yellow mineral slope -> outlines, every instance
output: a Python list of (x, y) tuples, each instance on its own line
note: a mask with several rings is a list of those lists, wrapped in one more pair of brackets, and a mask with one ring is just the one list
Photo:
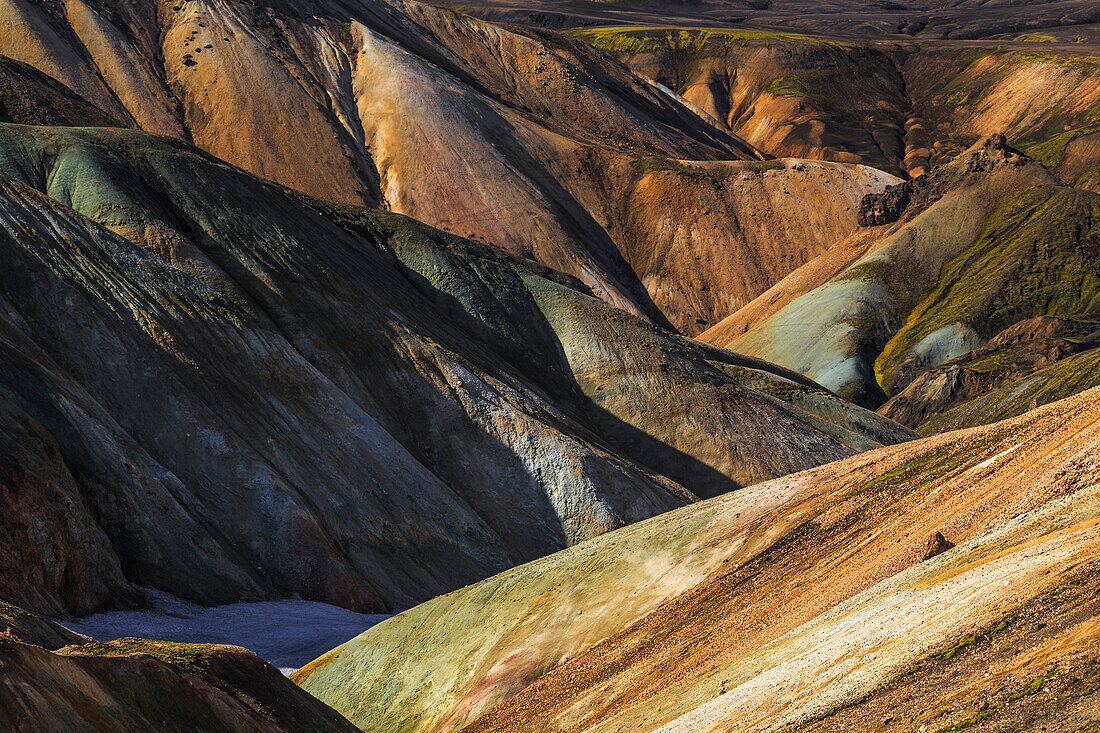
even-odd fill
[(587, 731), (940, 730), (1047, 724), (1048, 730), (1100, 721), (1096, 697), (1100, 562), (1100, 390), (1092, 390), (1003, 423), (943, 435), (875, 451), (766, 483), (647, 520), (428, 602), (382, 623), (299, 671), (297, 681), (367, 731)]

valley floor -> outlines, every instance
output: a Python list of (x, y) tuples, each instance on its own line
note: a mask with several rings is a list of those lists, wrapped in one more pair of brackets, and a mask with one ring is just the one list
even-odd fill
[(390, 616), (385, 614), (360, 614), (326, 603), (301, 600), (286, 600), (233, 604), (211, 607), (198, 606), (158, 591), (146, 588), (145, 592), (153, 605), (152, 610), (103, 612), (59, 623), (72, 631), (103, 641), (126, 637), (137, 637), (176, 642), (235, 645), (249, 649), (287, 674)]

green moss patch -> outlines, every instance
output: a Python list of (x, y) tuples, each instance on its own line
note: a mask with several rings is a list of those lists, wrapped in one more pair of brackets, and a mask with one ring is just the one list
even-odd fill
[(126, 637), (117, 640), (95, 643), (67, 650), (67, 654), (74, 656), (118, 657), (145, 654), (175, 665), (195, 674), (201, 674), (206, 668), (206, 659), (215, 645), (148, 640), (131, 637)]
[(878, 259), (851, 267), (835, 279), (840, 282), (849, 281), (869, 281), (879, 283), (890, 296), (893, 305), (900, 313), (906, 313), (914, 308), (935, 284), (934, 280), (926, 274), (920, 262), (914, 259), (902, 259), (892, 260)]
[(1100, 132), (1100, 124), (1094, 124), (1072, 129), (1040, 142), (1021, 144), (1021, 151), (1038, 161), (1048, 168), (1053, 169), (1060, 165), (1064, 158), (1067, 146), (1076, 139)]
[(601, 26), (574, 30), (574, 34), (600, 50), (617, 55), (664, 52), (702, 55), (708, 52), (718, 56), (738, 42), (763, 42), (812, 43), (827, 45), (836, 45), (824, 39), (802, 34), (741, 29), (712, 28), (685, 26)]
[(980, 438), (969, 441), (946, 443), (919, 455), (872, 479), (853, 491), (849, 496), (864, 495), (874, 495), (888, 497), (891, 502), (946, 476), (966, 467), (983, 456), (1009, 436), (1011, 431), (1004, 429), (994, 431)]
[(767, 46), (773, 42), (792, 43), (809, 43), (835, 47), (832, 42), (801, 34), (739, 29), (713, 28), (682, 26), (603, 26), (574, 30), (574, 34), (601, 51), (620, 57), (644, 54), (663, 54), (671, 60), (681, 84), (685, 84), (695, 76), (698, 61), (704, 58), (724, 56), (734, 45), (744, 46), (750, 43), (762, 43)]
[(940, 733), (945, 733), (949, 731), (957, 731), (969, 729), (983, 722), (1009, 705), (1026, 696), (1034, 694), (1041, 690), (1046, 682), (1053, 674), (1056, 669), (1052, 667), (1048, 672), (1033, 679), (1023, 688), (1015, 692), (1004, 701), (990, 707), (986, 710), (966, 720), (961, 721), (951, 726), (941, 729)]
[(1045, 315), (1069, 317), (1100, 312), (1100, 270), (1095, 266), (1100, 256), (1100, 196), (1089, 192), (1049, 185), (1036, 187), (1001, 202), (987, 220), (976, 242), (944, 267), (934, 289), (910, 314), (904, 326), (883, 350), (876, 363), (876, 374), (888, 375), (906, 359), (914, 346), (929, 334), (955, 323), (967, 324), (987, 338), (1024, 319)]
[(1053, 36), (1047, 34), (1037, 33), (1025, 33), (1015, 37), (1013, 40), (1017, 42), (1040, 43), (1054, 43), (1058, 40)]
[(835, 86), (833, 76), (828, 70), (821, 69), (783, 75), (773, 80), (766, 91), (776, 96), (791, 96), (805, 98), (821, 103), (827, 103), (835, 93)]

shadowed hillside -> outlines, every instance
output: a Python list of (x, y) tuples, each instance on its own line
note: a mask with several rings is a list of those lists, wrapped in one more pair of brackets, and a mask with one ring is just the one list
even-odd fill
[(877, 171), (849, 166), (800, 167), (763, 162), (766, 156), (673, 95), (572, 36), (487, 23), (443, 8), (414, 2), (174, 2), (163, 1), (72, 3), (65, 9), (24, 0), (9, 0), (9, 22), (0, 38), (0, 52), (35, 65), (129, 125), (186, 140), (229, 162), (293, 188), (343, 203), (377, 205), (576, 276), (607, 302), (692, 335), (715, 323), (856, 228), (854, 201), (895, 181)]
[(1100, 5), (1092, 0), (629, 0), (472, 0), (0, 0), (0, 728), (24, 731), (281, 731), (637, 733), (1100, 730), (1100, 268)]
[[(848, 405), (794, 373), (667, 334), (590, 296), (572, 279), (395, 215), (328, 203), (270, 185), (183, 144), (124, 130), (41, 128), (0, 126), (0, 167), (4, 172), (0, 235), (7, 265), (0, 286), (5, 369), (0, 374), (12, 484), (21, 493), (6, 516), (19, 551), (7, 557), (4, 592), (34, 608), (82, 612), (121, 599), (131, 581), (207, 603), (298, 595), (363, 610), (399, 608), (631, 522), (710, 496), (913, 435), (887, 419)], [(47, 518), (51, 533), (29, 529)]]
[(39, 733), (72, 733), (102, 730), (134, 732), (153, 730), (219, 730), (276, 732), (357, 730), (347, 720), (288, 681), (281, 672), (243, 648), (221, 645), (169, 643), (127, 638), (99, 644), (15, 606), (0, 602), (0, 723), (5, 729)]

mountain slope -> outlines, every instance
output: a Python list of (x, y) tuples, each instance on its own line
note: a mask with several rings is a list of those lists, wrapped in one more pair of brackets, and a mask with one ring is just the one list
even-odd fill
[(613, 528), (709, 496), (913, 435), (898, 425), (848, 405), (793, 373), (666, 334), (579, 291), (576, 282), (402, 217), (327, 203), (273, 186), (179, 143), (132, 131), (0, 126), (0, 169), (13, 177), (3, 181), (0, 238), (8, 265), (0, 282), (6, 416), (38, 468), (10, 476), (31, 497), (54, 485), (67, 496), (49, 552), (30, 531), (7, 591), (30, 607), (84, 611), (124, 597), (130, 581), (206, 603), (296, 595), (362, 609), (399, 608)]
[[(765, 156), (679, 99), (571, 36), (492, 24), (435, 6), (413, 2), (370, 0), (296, 3), (198, 2), (182, 4), (165, 0), (41, 3), (4, 0), (9, 21), (0, 35), (0, 52), (33, 64), (129, 125), (192, 142), (222, 159), (285, 185), (339, 202), (382, 206), (578, 277), (603, 300), (691, 335), (714, 323), (856, 228), (854, 201), (895, 181), (877, 171), (847, 166), (756, 166)], [(776, 256), (755, 255), (763, 242)]]
[(294, 686), (276, 669), (243, 648), (203, 644), (177, 644), (128, 638), (100, 644), (15, 606), (0, 601), (0, 724), (9, 730), (50, 733), (98, 731), (195, 730), (276, 731), (352, 731), (356, 728), (334, 711)]
[(717, 26), (582, 26), (572, 32), (628, 65), (637, 72), (672, 89), (744, 139), (774, 155), (862, 163), (912, 177), (947, 162), (983, 137), (1003, 132), (1008, 141), (1044, 163), (1065, 183), (1095, 190), (1100, 184), (1100, 133), (1096, 118), (1100, 103), (1100, 59), (1096, 45), (1056, 43), (1052, 35), (1020, 33), (985, 44), (869, 40), (864, 34), (832, 36)]
[[(1077, 725), (1096, 719), (1095, 684), (1079, 685), (1095, 647), (1097, 604), (1066, 589), (1094, 586), (1099, 551), (1100, 395), (1093, 390), (1011, 421), (875, 451), (653, 518), (433, 600), (384, 622), (297, 672), (295, 679), (365, 730), (683, 731), (807, 729), (913, 730), (915, 726), (949, 727), (971, 718), (1008, 723), (1020, 712), (1051, 724), (1068, 710), (1082, 711)], [(1042, 687), (1042, 701), (1022, 699)]]
[(1041, 165), (1005, 145), (1003, 137), (994, 136), (973, 147), (948, 165), (864, 202), (861, 212), (871, 226), (782, 281), (750, 305), (702, 335), (702, 340), (784, 364), (869, 407), (881, 405), (922, 373), (967, 354), (1013, 324), (1040, 316), (1089, 318), (1097, 310), (1095, 272), (1089, 263), (1095, 240), (1096, 194), (1060, 185)]
[(753, 29), (797, 31), (808, 33), (829, 33), (844, 37), (930, 41), (944, 39), (985, 39), (1010, 40), (1022, 34), (1064, 43), (1099, 42), (1100, 9), (1088, 0), (1023, 0), (1009, 3), (969, 0), (942, 2), (935, 0), (899, 0), (892, 2), (865, 0), (707, 0), (688, 4), (656, 0), (611, 6), (578, 0), (557, 0), (534, 2), (527, 0), (478, 0), (464, 5), (471, 14), (514, 22), (561, 28), (628, 22), (638, 26), (703, 24), (708, 25), (743, 24)]
[(120, 123), (55, 80), (30, 66), (5, 57), (0, 57), (0, 122), (27, 124), (73, 126), (119, 126)]
[(1005, 330), (979, 349), (919, 376), (880, 409), (880, 413), (911, 426), (926, 434), (1004, 419), (1100, 385), (1100, 372), (1095, 368), (1100, 357), (1100, 326), (1095, 322), (1047, 317), (1022, 321)]

